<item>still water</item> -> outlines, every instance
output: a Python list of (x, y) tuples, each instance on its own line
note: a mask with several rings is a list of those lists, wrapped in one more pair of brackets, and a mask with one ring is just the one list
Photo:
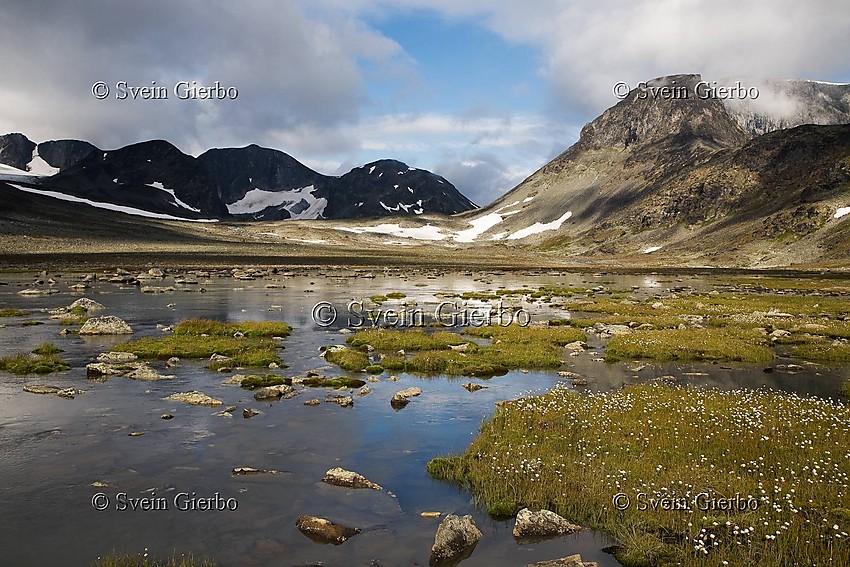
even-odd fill
[[(344, 343), (348, 302), (396, 290), (427, 313), (444, 300), (437, 293), (570, 283), (582, 287), (600, 286), (600, 278), (587, 274), (527, 273), (402, 273), (368, 272), (306, 270), (252, 281), (213, 276), (189, 285), (175, 284), (171, 277), (150, 284), (176, 287), (176, 292), (145, 294), (138, 288), (97, 281), (81, 293), (70, 290), (82, 274), (53, 274), (59, 294), (26, 298), (16, 293), (33, 282), (35, 274), (0, 274), (0, 308), (22, 308), (43, 325), (21, 326), (22, 318), (0, 319), (0, 357), (29, 351), (45, 341), (61, 347), (73, 370), (43, 377), (0, 374), (0, 543), (3, 564), (87, 566), (110, 551), (165, 557), (187, 553), (214, 558), (222, 566), (283, 565), (426, 565), (439, 519), (422, 518), (424, 511), (473, 515), (484, 536), (466, 565), (521, 565), (578, 553), (604, 567), (619, 564), (601, 549), (614, 543), (603, 534), (589, 531), (536, 544), (517, 545), (511, 535), (512, 523), (495, 521), (477, 509), (469, 493), (429, 478), (424, 465), (435, 456), (463, 450), (474, 437), (482, 421), (492, 415), (495, 402), (548, 390), (560, 380), (555, 372), (515, 372), (483, 382), (489, 387), (471, 394), (461, 386), (469, 380), (400, 374), (396, 383), (383, 374), (366, 397), (356, 397), (353, 409), (327, 403), (308, 408), (303, 401), (326, 396), (324, 390), (308, 390), (293, 399), (261, 403), (237, 386), (222, 384), (229, 375), (210, 372), (200, 362), (184, 361), (163, 373), (176, 375), (173, 380), (146, 382), (114, 377), (101, 383), (86, 379), (85, 365), (123, 338), (59, 335), (61, 327), (45, 312), (84, 296), (94, 299), (135, 328), (135, 337), (163, 334), (156, 325), (172, 325), (191, 316), (227, 320), (282, 320), (295, 328), (282, 351), (288, 377), (316, 369), (333, 376), (344, 372), (320, 359), (319, 347)], [(636, 368), (597, 362), (598, 352), (570, 358), (571, 370), (589, 378), (588, 390), (603, 391), (673, 373), (686, 383), (724, 388), (765, 387), (821, 396), (835, 396), (848, 370), (807, 365), (798, 373), (764, 373), (761, 366), (663, 364)], [(316, 544), (297, 531), (294, 520), (306, 513), (364, 529), (340, 547)], [(666, 286), (683, 285), (709, 290), (714, 283), (707, 277), (680, 278), (677, 283), (663, 283), (653, 276), (605, 276), (606, 285), (621, 288), (640, 286), (638, 293), (662, 293)], [(326, 470), (337, 466), (358, 472), (384, 487), (385, 491), (351, 490), (321, 483)], [(214, 415), (221, 409), (192, 406), (164, 400), (171, 393), (197, 389), (238, 408), (231, 418)], [(234, 499), (236, 511), (178, 510), (175, 496), (182, 502), (207, 498)], [(163, 499), (168, 510), (118, 510), (118, 495)], [(21, 392), (26, 384), (48, 384), (85, 391), (72, 400)], [(425, 392), (398, 412), (388, 404), (393, 392), (415, 385)], [(315, 324), (313, 310), (319, 301), (334, 305), (341, 314), (329, 328)], [(564, 311), (541, 304), (522, 304), (534, 320), (568, 316)], [(277, 470), (277, 475), (233, 476), (234, 466)], [(96, 511), (91, 500), (98, 492), (110, 499), (106, 511)], [(262, 412), (249, 420), (241, 416), (242, 407)]]

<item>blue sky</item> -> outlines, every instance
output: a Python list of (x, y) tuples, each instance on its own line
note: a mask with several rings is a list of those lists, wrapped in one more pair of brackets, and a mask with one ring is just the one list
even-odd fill
[[(617, 101), (610, 89), (619, 80), (632, 84), (666, 74), (693, 72), (711, 80), (731, 76), (776, 77), (850, 81), (850, 13), (844, 0), (747, 0), (414, 0), (249, 0), (236, 4), (201, 0), (129, 2), (90, 0), (74, 2), (9, 2), (0, 13), (0, 78), (0, 132), (22, 132), (35, 141), (80, 137), (108, 150), (145, 139), (166, 139), (193, 156), (211, 147), (237, 147), (254, 143), (283, 150), (318, 171), (334, 175), (379, 158), (392, 158), (442, 174), (479, 205), (491, 202), (577, 140), (581, 127)], [(193, 80), (204, 86), (218, 82), (239, 89), (237, 100), (136, 100), (96, 99), (91, 92), (94, 82), (167, 85)]]

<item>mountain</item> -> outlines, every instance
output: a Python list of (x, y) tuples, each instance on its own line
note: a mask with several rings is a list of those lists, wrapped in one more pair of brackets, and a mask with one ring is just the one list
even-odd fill
[[(793, 94), (794, 113), (771, 114), (765, 104), (730, 104), (718, 98), (652, 96), (653, 89), (680, 87), (690, 93), (702, 79), (699, 75), (676, 75), (648, 81), (646, 89), (638, 89), (583, 128), (578, 142), (489, 206), (461, 217), (478, 230), (478, 240), (534, 245), (566, 255), (626, 256), (643, 253), (715, 254), (719, 258), (737, 248), (753, 255), (804, 240), (823, 249), (831, 231), (846, 223), (843, 213), (850, 204), (850, 115), (842, 110), (850, 99), (850, 86), (791, 81), (784, 92)], [(826, 123), (838, 121), (840, 125), (805, 125), (784, 129), (798, 121), (817, 119)], [(760, 130), (773, 130), (760, 136)]]
[(167, 141), (159, 140), (138, 143), (117, 150), (103, 151), (87, 142), (75, 140), (60, 140), (35, 144), (21, 134), (9, 134), (0, 138), (0, 178), (16, 182), (19, 188), (132, 213), (164, 218), (266, 220), (297, 219), (340, 219), (433, 213), (454, 214), (476, 207), (444, 178), (393, 160), (381, 160), (353, 170), (339, 177), (322, 175), (283, 152), (253, 145), (242, 148), (211, 149), (196, 158), (182, 153)]

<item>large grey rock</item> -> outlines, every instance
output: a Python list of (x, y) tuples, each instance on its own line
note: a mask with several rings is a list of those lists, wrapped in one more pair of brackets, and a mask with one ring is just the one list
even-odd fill
[(80, 335), (117, 335), (132, 334), (133, 330), (125, 321), (115, 316), (103, 316), (101, 317), (95, 317), (88, 320), (84, 323), (79, 332)]
[(304, 515), (297, 519), (296, 526), (302, 533), (311, 539), (320, 543), (330, 543), (335, 545), (339, 545), (360, 532), (360, 528), (352, 528), (337, 524), (327, 519), (314, 516)]
[(322, 481), (332, 485), (359, 489), (362, 488), (378, 490), (384, 490), (381, 486), (367, 479), (363, 476), (355, 472), (336, 467), (328, 470)]
[(98, 354), (97, 361), (101, 363), (112, 364), (123, 364), (133, 362), (135, 362), (138, 358), (136, 354), (125, 352), (109, 352)]
[(571, 523), (561, 516), (551, 511), (543, 509), (537, 511), (533, 511), (527, 508), (524, 508), (518, 512), (515, 525), (513, 532), (514, 537), (519, 539), (530, 538), (546, 538), (559, 536), (580, 531), (581, 527)]
[(449, 514), (440, 524), (437, 530), (428, 565), (439, 566), (456, 563), (472, 554), (476, 545), (483, 535), (475, 524), (471, 515), (459, 516)]

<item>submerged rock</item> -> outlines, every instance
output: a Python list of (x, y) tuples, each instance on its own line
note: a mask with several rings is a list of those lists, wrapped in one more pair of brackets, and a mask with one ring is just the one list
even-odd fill
[(189, 391), (191, 392), (176, 393), (164, 398), (171, 401), (176, 401), (194, 405), (200, 405), (213, 407), (223, 405), (223, 402), (217, 399), (211, 397), (199, 391)]
[(476, 545), (483, 535), (475, 524), (471, 515), (459, 516), (449, 514), (440, 524), (437, 530), (428, 565), (436, 566), (456, 563), (472, 554)]
[(328, 470), (322, 481), (330, 485), (359, 489), (363, 488), (367, 489), (384, 490), (381, 486), (367, 479), (361, 475), (355, 472), (336, 467)]
[(279, 471), (273, 470), (258, 469), (250, 467), (236, 467), (232, 469), (232, 475), (254, 475), (267, 474), (274, 475), (279, 474)]
[(472, 383), (466, 383), (462, 385), (467, 391), (472, 392), (478, 391), (482, 389), (486, 389), (488, 387), (483, 385)]
[(23, 391), (29, 393), (46, 395), (47, 394), (54, 394), (58, 393), (61, 389), (57, 387), (53, 386), (32, 385), (28, 385), (23, 387)]
[(325, 400), (328, 402), (335, 403), (343, 407), (353, 407), (354, 401), (351, 396), (336, 395), (334, 396), (330, 396)]
[(353, 536), (359, 534), (361, 530), (358, 528), (353, 528), (334, 523), (327, 519), (314, 516), (305, 515), (298, 518), (296, 522), (296, 526), (301, 532), (312, 540), (322, 543), (328, 543), (336, 545), (340, 545)]
[(88, 320), (84, 323), (79, 332), (80, 335), (115, 335), (132, 334), (134, 330), (123, 320), (114, 316), (103, 316), (101, 317), (95, 317)]
[(518, 539), (531, 538), (546, 538), (555, 537), (581, 531), (581, 527), (571, 523), (561, 516), (551, 511), (544, 509), (533, 511), (527, 508), (524, 508), (517, 513), (515, 526), (513, 530), (513, 536)]
[(242, 414), (243, 412), (243, 418), (248, 419), (255, 416), (260, 414), (261, 412), (258, 410), (251, 408), (244, 408)]

